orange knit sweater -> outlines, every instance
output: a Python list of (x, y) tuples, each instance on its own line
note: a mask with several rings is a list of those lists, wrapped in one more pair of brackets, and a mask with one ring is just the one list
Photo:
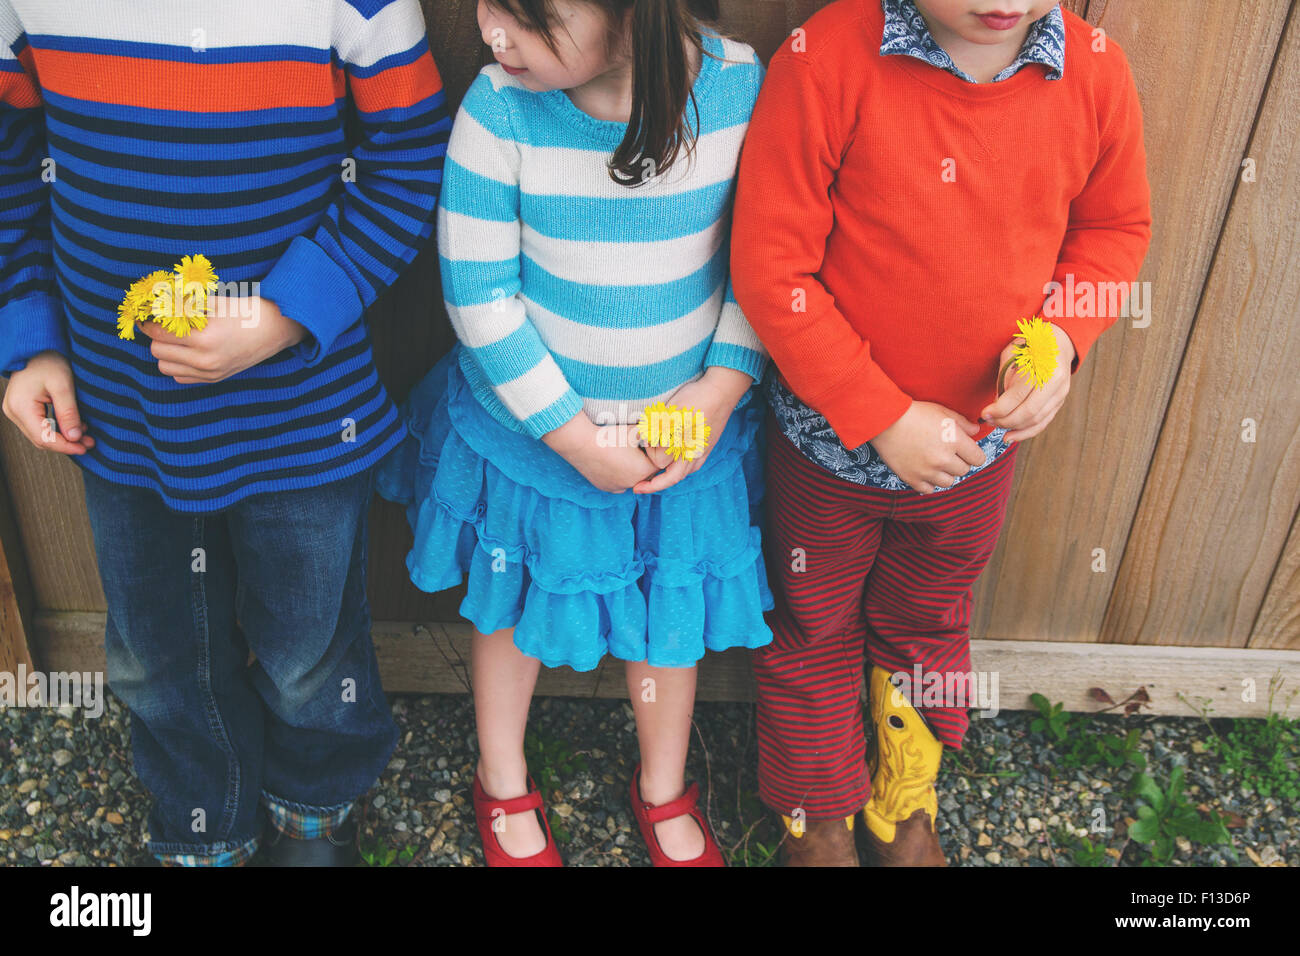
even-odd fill
[(1016, 334), (1016, 320), (1043, 313), (1052, 280), (1076, 290), (1065, 315), (1045, 316), (1068, 334), (1077, 352), (1072, 373), (1119, 310), (1082, 298), (1082, 290), (1135, 280), (1149, 242), (1151, 224), (1140, 105), (1124, 54), (1110, 38), (1096, 51), (1091, 26), (1067, 11), (1064, 78), (1045, 82), (1042, 65), (1032, 64), (996, 84), (973, 84), (907, 55), (880, 56), (883, 20), (879, 0), (838, 0), (815, 15), (773, 58), (759, 96), (742, 155), (732, 239), (732, 279), (737, 300), (792, 391), (826, 418), (846, 448), (859, 447), (899, 419), (912, 400), (942, 403), (974, 421), (995, 397), (999, 355)]

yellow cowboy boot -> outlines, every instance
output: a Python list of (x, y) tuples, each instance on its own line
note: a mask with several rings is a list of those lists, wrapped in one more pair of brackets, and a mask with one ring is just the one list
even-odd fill
[(870, 676), (870, 706), (876, 741), (872, 772), (872, 795), (863, 810), (865, 824), (863, 835), (871, 866), (948, 866), (936, 833), (937, 797), (934, 785), (938, 772), (943, 747), (905, 696), (892, 685), (889, 672), (873, 665)]
[(854, 821), (857, 814), (852, 814), (841, 820), (803, 820), (795, 821), (789, 816), (782, 815), (787, 833), (781, 844), (783, 865), (789, 867), (856, 867), (860, 865), (854, 838)]

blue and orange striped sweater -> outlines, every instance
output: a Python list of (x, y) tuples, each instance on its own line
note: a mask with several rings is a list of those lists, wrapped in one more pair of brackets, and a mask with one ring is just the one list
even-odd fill
[[(0, 372), (11, 374), (44, 349), (62, 351), (72, 365), (80, 413), (97, 444), (77, 462), (105, 479), (156, 490), (170, 507), (185, 512), (216, 511), (255, 493), (310, 487), (345, 478), (372, 465), (401, 441), (403, 425), (374, 368), (364, 313), (430, 237), (451, 122), (418, 0), (0, 0)], [(116, 308), (131, 282), (197, 251), (211, 258), (222, 282), (246, 282), (309, 331), (305, 341), (219, 383), (181, 384), (160, 373), (144, 337), (118, 339)], [(359, 121), (359, 138), (350, 143), (344, 128), (349, 98)]]

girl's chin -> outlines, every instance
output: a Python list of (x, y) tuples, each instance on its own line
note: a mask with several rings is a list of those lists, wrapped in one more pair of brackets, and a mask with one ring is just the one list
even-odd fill
[(531, 72), (525, 72), (514, 77), (515, 81), (527, 89), (534, 92), (544, 92), (556, 88), (540, 80)]

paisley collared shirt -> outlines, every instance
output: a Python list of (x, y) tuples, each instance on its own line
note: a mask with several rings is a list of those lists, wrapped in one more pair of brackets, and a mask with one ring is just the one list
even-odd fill
[[(977, 82), (968, 74), (959, 68), (933, 38), (922, 16), (912, 0), (881, 0), (885, 21), (880, 55), (911, 55), (972, 83)], [(1040, 63), (1048, 68), (1046, 80), (1060, 79), (1064, 70), (1065, 38), (1064, 18), (1058, 4), (1032, 24), (1016, 60), (991, 79), (994, 83), (1007, 79), (1029, 63)]]

